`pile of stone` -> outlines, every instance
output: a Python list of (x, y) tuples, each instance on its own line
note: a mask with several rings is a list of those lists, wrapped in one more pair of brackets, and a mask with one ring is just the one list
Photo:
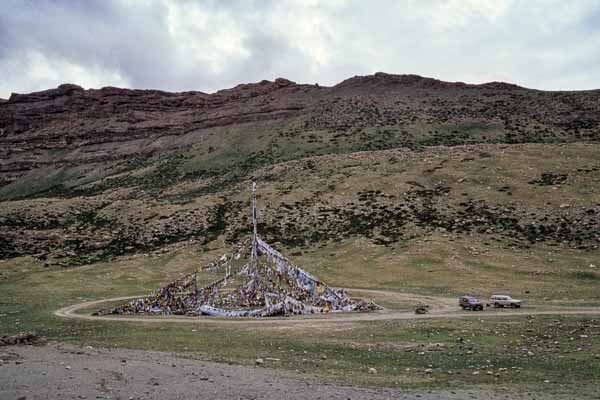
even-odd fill
[[(207, 286), (199, 288), (196, 271), (160, 289), (148, 297), (134, 300), (109, 310), (101, 310), (95, 314), (152, 314), (203, 315), (226, 317), (259, 317), (316, 314), (346, 311), (367, 311), (378, 309), (377, 305), (363, 301), (359, 302), (350, 299), (344, 289), (334, 289), (292, 262), (260, 238), (257, 233), (256, 204), (256, 184), (253, 182), (253, 234), (250, 246), (241, 244), (230, 254), (225, 254), (216, 261), (202, 268), (206, 271), (215, 271), (224, 270), (224, 276)], [(248, 262), (241, 265), (242, 255), (249, 253), (251, 257)]]
[(119, 314), (171, 315), (183, 315), (192, 316), (203, 315), (227, 317), (258, 317), (321, 314), (333, 312), (354, 311), (368, 312), (380, 309), (375, 303), (362, 300), (354, 300), (349, 297), (344, 289), (334, 289), (294, 264), (259, 239), (258, 242), (259, 256), (256, 260), (241, 264), (239, 255), (248, 252), (243, 249), (224, 255), (215, 262), (207, 265), (211, 271), (225, 270), (223, 277), (206, 286), (199, 287), (196, 271), (164, 286), (147, 297), (136, 299), (111, 309), (101, 310), (94, 315)]

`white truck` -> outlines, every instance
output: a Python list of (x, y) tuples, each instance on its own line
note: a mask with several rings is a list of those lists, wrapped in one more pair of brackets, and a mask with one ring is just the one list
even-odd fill
[(489, 302), (492, 306), (497, 308), (501, 307), (520, 308), (522, 304), (522, 300), (513, 299), (511, 296), (505, 295), (492, 295)]

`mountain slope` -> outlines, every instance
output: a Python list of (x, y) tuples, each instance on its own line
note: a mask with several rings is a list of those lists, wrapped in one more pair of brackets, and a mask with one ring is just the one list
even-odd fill
[(284, 79), (243, 85), (211, 94), (196, 92), (173, 93), (112, 88), (85, 90), (72, 84), (28, 95), (14, 95), (0, 106), (0, 258), (29, 255), (66, 265), (89, 263), (120, 255), (153, 251), (191, 244), (203, 245), (215, 240), (235, 241), (248, 233), (248, 185), (252, 176), (259, 178), (263, 229), (267, 238), (293, 248), (321, 246), (359, 237), (387, 247), (442, 234), (458, 240), (466, 237), (503, 247), (529, 247), (541, 243), (596, 252), (599, 242), (600, 187), (598, 183), (600, 124), (600, 91), (568, 92), (543, 92), (497, 82), (479, 85), (444, 82), (420, 76), (379, 74), (351, 78), (331, 87), (298, 84)]

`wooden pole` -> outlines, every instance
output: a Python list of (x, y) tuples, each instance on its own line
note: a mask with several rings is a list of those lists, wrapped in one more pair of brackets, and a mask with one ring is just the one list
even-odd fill
[(254, 180), (252, 183), (252, 193), (253, 197), (252, 208), (253, 232), (252, 249), (252, 262), (255, 268), (258, 268), (258, 254), (257, 231), (257, 221), (256, 198), (256, 183)]

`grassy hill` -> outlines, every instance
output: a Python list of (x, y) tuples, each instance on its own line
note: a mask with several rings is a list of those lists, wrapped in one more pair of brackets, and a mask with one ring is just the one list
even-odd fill
[[(597, 306), (600, 302), (600, 91), (543, 92), (500, 83), (469, 85), (407, 75), (377, 74), (352, 78), (332, 87), (301, 85), (281, 79), (240, 86), (212, 94), (195, 92), (171, 93), (110, 88), (86, 91), (72, 84), (29, 95), (15, 95), (0, 104), (0, 287), (2, 294), (0, 329), (4, 334), (32, 329), (53, 339), (96, 345), (190, 352), (209, 359), (249, 364), (257, 357), (279, 357), (283, 368), (316, 374), (350, 383), (451, 387), (508, 384), (537, 390), (541, 381), (562, 382), (557, 391), (592, 393), (600, 372), (597, 321), (584, 317), (503, 318), (492, 323), (481, 320), (420, 322), (384, 321), (341, 325), (327, 324), (314, 330), (267, 327), (257, 334), (255, 328), (216, 326), (199, 332), (167, 323), (150, 332), (145, 325), (63, 321), (51, 315), (56, 308), (88, 299), (144, 294), (208, 262), (250, 234), (250, 182), (258, 180), (259, 234), (302, 266), (334, 286), (395, 291), (449, 297), (470, 293), (485, 298), (495, 291), (526, 299), (526, 307), (543, 310), (547, 306)], [(202, 278), (207, 282), (217, 277), (206, 273)], [(524, 348), (537, 356), (525, 357)], [(374, 298), (387, 307), (386, 298)]]

